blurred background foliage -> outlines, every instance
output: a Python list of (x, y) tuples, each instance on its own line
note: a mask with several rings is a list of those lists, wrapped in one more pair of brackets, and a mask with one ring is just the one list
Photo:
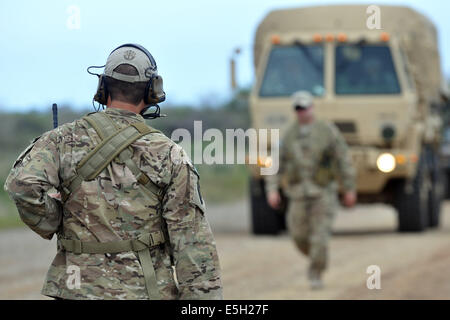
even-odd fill
[[(12, 202), (9, 198), (3, 187), (13, 163), (18, 156), (34, 138), (52, 129), (52, 119), (51, 106), (48, 106), (48, 112), (30, 112), (26, 113), (18, 112), (12, 113), (0, 112), (0, 149), (2, 155), (0, 159), (0, 229), (15, 227), (23, 225)], [(161, 106), (162, 111), (167, 117), (146, 122), (170, 137), (174, 129), (183, 128), (189, 130), (193, 136), (193, 122), (201, 119), (203, 131), (209, 128), (216, 128), (225, 133), (225, 129), (241, 128), (245, 130), (249, 127), (248, 98), (249, 90), (244, 89), (235, 93), (230, 101), (218, 106), (214, 106), (204, 101), (198, 106)], [(201, 164), (196, 166), (201, 177), (202, 194), (208, 204), (220, 203), (245, 198), (247, 194), (248, 184), (248, 175), (245, 165), (209, 165)], [(59, 124), (70, 122), (75, 120), (92, 111), (92, 108), (81, 111), (75, 111), (68, 105), (58, 105)]]

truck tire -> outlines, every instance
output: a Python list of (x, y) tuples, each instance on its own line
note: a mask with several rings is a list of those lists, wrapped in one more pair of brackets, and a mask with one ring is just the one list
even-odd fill
[(444, 187), (445, 193), (445, 200), (449, 200), (450, 198), (450, 170), (446, 169), (448, 170), (444, 170), (444, 175), (445, 189)]
[(429, 204), (428, 227), (435, 228), (439, 227), (440, 221), (441, 204), (445, 195), (445, 178), (444, 173), (440, 166), (438, 157), (435, 153), (431, 152), (429, 154), (429, 162), (431, 182), (431, 186), (429, 192)]
[(277, 210), (272, 209), (268, 204), (267, 201), (264, 188), (264, 179), (256, 179), (251, 177), (250, 180), (251, 210), (251, 221), (253, 234), (258, 235), (275, 235), (284, 229), (284, 215)]
[(428, 226), (429, 192), (429, 182), (430, 176), (426, 164), (426, 158), (425, 153), (422, 153), (415, 178), (412, 182), (401, 181), (397, 184), (395, 192), (395, 206), (398, 212), (398, 230), (401, 232), (420, 232), (425, 230)]
[(431, 228), (438, 228), (440, 223), (441, 200), (438, 194), (438, 192), (436, 189), (439, 187), (433, 186), (430, 191), (429, 198), (429, 209), (428, 226)]

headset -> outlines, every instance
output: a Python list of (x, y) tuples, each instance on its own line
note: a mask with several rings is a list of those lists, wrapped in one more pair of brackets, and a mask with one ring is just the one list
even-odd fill
[[(149, 79), (146, 86), (144, 94), (144, 102), (148, 106), (141, 111), (141, 114), (145, 119), (165, 116), (160, 114), (160, 108), (157, 104), (165, 101), (166, 97), (163, 87), (163, 78), (157, 74), (157, 66), (153, 57), (147, 49), (138, 44), (130, 44), (132, 43), (122, 45), (114, 49), (110, 54), (110, 55), (117, 50), (124, 47), (131, 47), (140, 50), (146, 55), (150, 62), (150, 67), (145, 72), (145, 74)], [(103, 106), (107, 104), (109, 93), (107, 88), (104, 74), (98, 74), (90, 72), (90, 68), (102, 68), (106, 66), (91, 66), (86, 70), (90, 74), (95, 75), (99, 78), (97, 90), (93, 100), (99, 103)], [(156, 107), (156, 113), (144, 114), (152, 106)]]

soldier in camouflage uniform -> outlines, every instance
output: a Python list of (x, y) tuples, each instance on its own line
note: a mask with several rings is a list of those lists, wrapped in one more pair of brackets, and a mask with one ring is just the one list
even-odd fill
[[(200, 193), (199, 175), (183, 150), (163, 134), (147, 126), (141, 113), (146, 107), (144, 96), (152, 62), (139, 48), (125, 46), (112, 52), (106, 64), (107, 110), (95, 114), (118, 129), (135, 127), (146, 131), (118, 156), (113, 159), (94, 179), (81, 181), (76, 189), (67, 184), (80, 174), (80, 161), (106, 138), (100, 136), (103, 128), (95, 128), (89, 116), (61, 126), (44, 134), (34, 142), (18, 157), (4, 187), (15, 202), (22, 220), (34, 231), (45, 239), (51, 239), (55, 233), (58, 237), (58, 250), (48, 272), (42, 293), (50, 297), (72, 299), (222, 299), (222, 289), (218, 257), (213, 236), (205, 215), (205, 205)], [(71, 279), (74, 266), (79, 269), (80, 282), (78, 288)], [(153, 188), (148, 189), (144, 186), (152, 184)]]
[(279, 187), (284, 176), (287, 180), (287, 186), (285, 192), (289, 200), (289, 206), (287, 214), (287, 225), (290, 233), (300, 251), (310, 258), (308, 276), (313, 290), (322, 288), (322, 273), (326, 269), (328, 256), (327, 249), (333, 220), (337, 207), (337, 174), (341, 178), (344, 191), (344, 205), (351, 208), (356, 202), (354, 171), (347, 150), (347, 145), (336, 127), (331, 123), (316, 119), (313, 114), (313, 98), (308, 92), (301, 91), (293, 94), (293, 105), (296, 111), (298, 120), (288, 131), (282, 142), (280, 150), (280, 169), (278, 175), (267, 176), (266, 181), (267, 200), (272, 208), (279, 208), (280, 202)]

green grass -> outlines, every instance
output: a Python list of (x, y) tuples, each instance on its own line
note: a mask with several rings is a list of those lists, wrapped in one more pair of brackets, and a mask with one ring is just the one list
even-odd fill
[(19, 217), (18, 213), (15, 214), (17, 215), (11, 216), (13, 215), (9, 215), (5, 217), (0, 217), (0, 231), (3, 230), (11, 229), (16, 228), (22, 228), (26, 226), (21, 220)]
[(0, 230), (26, 226), (21, 220), (14, 204), (9, 198), (3, 187), (7, 176), (12, 166), (13, 161), (17, 158), (15, 154), (5, 154), (0, 161)]
[(197, 168), (200, 175), (200, 183), (202, 195), (208, 204), (223, 203), (242, 199), (248, 196), (248, 180), (249, 174), (245, 165), (196, 165)]
[(3, 189), (3, 181), (0, 180), (2, 183), (0, 193), (0, 230), (26, 226), (21, 220), (14, 204), (9, 198), (6, 193)]

